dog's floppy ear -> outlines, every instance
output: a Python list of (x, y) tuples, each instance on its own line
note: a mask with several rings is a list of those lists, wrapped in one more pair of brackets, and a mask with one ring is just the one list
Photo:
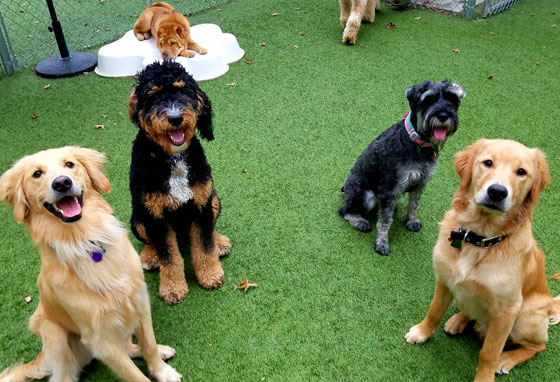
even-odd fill
[(4, 173), (0, 178), (0, 200), (2, 200), (13, 206), (14, 210), (13, 212), (16, 222), (21, 223), (29, 212), (28, 202), (23, 187), (24, 171), (23, 166), (18, 165), (19, 161), (9, 170)]
[(109, 192), (111, 188), (110, 183), (104, 172), (104, 165), (106, 161), (105, 155), (95, 150), (78, 147), (72, 147), (72, 153), (86, 170), (91, 180), (93, 185), (97, 191)]
[(466, 96), (466, 92), (464, 90), (459, 84), (455, 83), (450, 83), (450, 89), (459, 99), (460, 100)]
[(196, 125), (201, 135), (201, 137), (209, 141), (214, 139), (213, 133), (212, 118), (213, 114), (210, 101), (206, 95), (202, 90), (198, 89), (196, 91), (196, 96), (198, 101), (197, 112), (198, 117)]
[(471, 182), (473, 165), (474, 165), (474, 158), (481, 147), (484, 146), (486, 140), (480, 139), (474, 143), (467, 147), (463, 150), (455, 154), (454, 165), (457, 173), (461, 179), (459, 190), (462, 191), (466, 190), (469, 186)]
[(129, 116), (132, 122), (137, 126), (139, 122), (139, 118), (137, 106), (138, 99), (136, 94), (136, 90), (133, 90), (130, 96), (128, 110)]
[(423, 83), (411, 86), (406, 89), (405, 94), (406, 98), (408, 99), (411, 110), (415, 110), (416, 109), (416, 105), (418, 101), (418, 95), (422, 92), (421, 89), (424, 88), (432, 83), (429, 79), (423, 82)]
[(535, 156), (535, 160), (537, 164), (537, 173), (532, 187), (528, 195), (528, 197), (535, 206), (538, 203), (539, 195), (548, 184), (550, 180), (549, 170), (545, 154), (541, 150), (537, 149), (533, 149)]

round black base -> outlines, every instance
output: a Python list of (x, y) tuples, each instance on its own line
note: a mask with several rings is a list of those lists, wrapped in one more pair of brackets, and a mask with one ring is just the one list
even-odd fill
[(36, 73), (40, 76), (46, 78), (61, 78), (70, 77), (82, 74), (85, 72), (93, 71), (97, 64), (97, 56), (89, 53), (77, 52), (71, 52), (69, 58), (62, 59), (60, 55), (51, 57), (40, 62), (36, 67)]

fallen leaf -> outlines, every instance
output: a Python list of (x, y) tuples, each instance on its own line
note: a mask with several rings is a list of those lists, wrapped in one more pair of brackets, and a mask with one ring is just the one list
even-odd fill
[(300, 32), (300, 36), (305, 36), (306, 34), (306, 32)]
[(394, 29), (395, 27), (395, 23), (394, 25), (391, 21), (388, 25), (387, 23), (387, 28), (390, 29)]
[(105, 125), (100, 124), (96, 124), (95, 126), (95, 130), (96, 129), (100, 130), (99, 129), (103, 130), (105, 129)]
[(262, 47), (266, 46), (266, 44), (267, 43), (263, 42), (258, 45)]
[(43, 88), (46, 89), (50, 88), (51, 86), (51, 84), (46, 84), (46, 86), (45, 84)]
[(243, 169), (242, 170), (243, 173), (247, 173), (248, 170), (245, 168)]
[(294, 45), (294, 48), (299, 48), (299, 46), (298, 45)]
[(488, 79), (491, 80), (495, 79), (494, 78), (494, 76), (492, 75), (488, 75)]
[(223, 10), (220, 8), (215, 9), (218, 11), (216, 12), (220, 12)]
[(258, 287), (258, 284), (249, 282), (249, 280), (247, 279), (243, 279), (239, 286), (235, 285), (234, 286), (234, 290), (241, 289), (245, 290), (243, 291), (246, 292), (251, 287)]
[(272, 14), (273, 17), (278, 16), (279, 16), (279, 13), (276, 12)]
[(253, 59), (247, 59), (246, 62), (248, 64), (252, 64), (253, 63)]
[(100, 115), (105, 119), (109, 116), (105, 114), (104, 114)]
[(552, 28), (556, 28), (559, 26), (557, 24), (553, 24), (552, 27)]
[(456, 48), (452, 50), (454, 51), (452, 52), (456, 53), (460, 53), (460, 49)]
[(31, 115), (31, 118), (36, 119), (38, 116), (38, 114), (34, 113)]
[(419, 20), (422, 18), (420, 17), (414, 17), (414, 20)]
[(32, 301), (32, 297), (30, 296), (28, 296), (24, 298), (24, 300), (26, 303), (30, 303)]
[(541, 64), (540, 63), (539, 61), (536, 61), (536, 64), (537, 66)]
[(490, 36), (491, 35), (493, 36), (497, 34), (494, 32), (490, 32)]
[(530, 12), (529, 15), (531, 16), (533, 16), (537, 13), (533, 12)]
[(237, 85), (236, 82), (233, 82), (226, 84), (226, 86), (232, 87)]
[(454, 66), (459, 66), (459, 64), (457, 63), (453, 63)]

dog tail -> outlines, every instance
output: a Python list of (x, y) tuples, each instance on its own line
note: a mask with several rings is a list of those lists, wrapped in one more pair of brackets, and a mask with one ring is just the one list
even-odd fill
[(31, 380), (40, 379), (44, 378), (50, 374), (42, 368), (43, 353), (41, 352), (35, 360), (25, 364), (19, 364), (9, 368), (3, 371), (0, 375), (0, 382), (25, 382)]
[[(560, 322), (560, 296), (555, 297), (557, 298), (553, 298), (553, 301), (550, 308), (549, 317), (549, 323), (550, 325), (554, 325)], [(553, 279), (560, 280), (560, 272), (559, 272), (552, 276)]]

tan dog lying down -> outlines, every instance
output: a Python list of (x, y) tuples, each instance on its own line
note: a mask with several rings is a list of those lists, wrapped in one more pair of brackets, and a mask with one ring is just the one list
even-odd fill
[[(519, 143), (508, 140), (480, 140), (455, 155), (455, 168), (462, 180), (452, 203), (452, 209), (446, 213), (440, 225), (440, 234), (433, 253), (436, 282), (435, 294), (424, 321), (410, 329), (406, 336), (408, 343), (424, 343), (434, 332), (451, 302), (455, 300), (460, 312), (451, 317), (444, 326), (448, 334), (460, 334), (471, 320), (475, 320), (475, 329), (484, 339), (474, 381), (493, 381), (495, 373), (507, 373), (516, 365), (529, 359), (546, 348), (549, 322), (555, 325), (560, 319), (560, 299), (552, 298), (549, 292), (545, 268), (545, 255), (538, 247), (532, 233), (531, 217), (540, 193), (548, 183), (550, 178), (544, 154), (537, 149), (530, 149)], [(515, 350), (502, 351), (508, 338), (511, 343), (520, 345)]]
[(193, 51), (203, 55), (207, 53), (206, 49), (200, 46), (191, 39), (189, 22), (185, 16), (175, 11), (173, 7), (166, 3), (162, 2), (156, 2), (143, 11), (136, 22), (133, 31), (138, 40), (142, 41), (149, 39), (153, 36), (157, 47), (164, 59), (172, 59), (179, 56), (190, 57), (194, 56)]
[[(144, 357), (151, 374), (159, 381), (180, 381), (181, 375), (161, 360), (173, 357), (175, 350), (167, 346), (156, 344), (152, 326), (148, 294), (139, 257), (129, 241), (127, 232), (112, 214), (112, 209), (99, 193), (110, 191), (110, 184), (103, 172), (104, 156), (96, 151), (75, 147), (64, 147), (39, 152), (21, 159), (0, 178), (0, 198), (13, 206), (15, 221), (25, 223), (33, 240), (40, 247), (41, 269), (37, 282), (39, 290), (39, 304), (29, 323), (30, 330), (42, 340), (42, 351), (34, 361), (5, 371), (0, 375), (1, 382), (43, 378), (50, 375), (52, 381), (76, 381), (83, 367), (95, 357), (103, 362), (124, 381), (150, 382), (129, 357)], [(138, 345), (132, 343), (131, 336), (134, 332), (138, 340)]]

